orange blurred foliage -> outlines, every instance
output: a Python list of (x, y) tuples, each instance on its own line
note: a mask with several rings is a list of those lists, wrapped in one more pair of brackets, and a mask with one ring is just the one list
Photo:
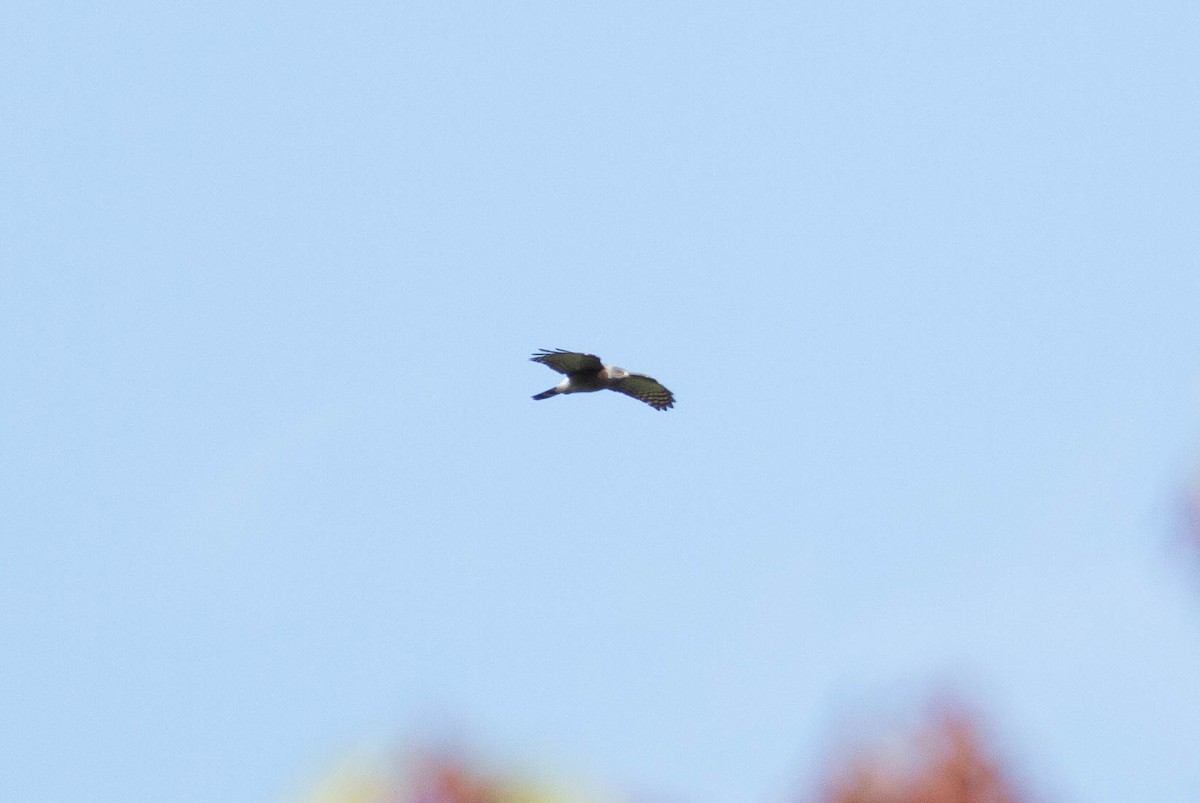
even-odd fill
[(943, 707), (916, 733), (903, 739), (898, 749), (861, 749), (836, 772), (817, 799), (825, 803), (1019, 803), (1025, 799), (1002, 770), (982, 736), (978, 720), (961, 707)]
[[(797, 800), (824, 803), (1021, 803), (1028, 800), (996, 758), (995, 750), (982, 735), (984, 728), (979, 718), (960, 705), (939, 703), (921, 725), (870, 746), (852, 745), (845, 760), (827, 761), (827, 779), (813, 792), (800, 795)], [(405, 760), (354, 766), (335, 774), (322, 785), (319, 792), (305, 799), (311, 803), (575, 803), (631, 799), (609, 794), (582, 794), (538, 781), (487, 772), (480, 763), (456, 751), (436, 750), (411, 752)]]

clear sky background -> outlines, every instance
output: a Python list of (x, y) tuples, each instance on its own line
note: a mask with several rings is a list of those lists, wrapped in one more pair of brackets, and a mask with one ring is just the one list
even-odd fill
[[(1194, 2), (796, 3), (437, 3), (8, 3), (0, 13), (0, 544), (0, 798), (34, 800), (265, 801), (296, 795), (348, 750), (447, 728), (521, 765), (679, 801), (775, 801), (809, 784), (846, 722), (884, 715), (949, 685), (977, 704), (1035, 790), (1066, 801), (1194, 800), (1200, 792), (1200, 593), (1166, 545), (1200, 435), (1200, 8)], [(679, 404), (665, 414), (614, 393), (530, 401), (558, 377), (526, 358), (539, 347), (581, 349), (666, 382)]]

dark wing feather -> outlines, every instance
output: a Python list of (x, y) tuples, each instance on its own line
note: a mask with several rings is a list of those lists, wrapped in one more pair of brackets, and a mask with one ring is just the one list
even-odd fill
[(532, 355), (531, 360), (542, 364), (562, 374), (570, 374), (584, 372), (599, 372), (604, 366), (596, 355), (566, 351), (560, 349), (552, 350), (544, 349)]
[(631, 373), (626, 377), (610, 384), (611, 389), (647, 403), (657, 410), (665, 410), (671, 408), (674, 403), (673, 394), (659, 382), (649, 376)]

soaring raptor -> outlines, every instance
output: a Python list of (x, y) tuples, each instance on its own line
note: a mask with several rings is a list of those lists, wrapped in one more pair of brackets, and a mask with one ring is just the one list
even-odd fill
[(555, 387), (531, 397), (537, 401), (561, 394), (597, 391), (607, 389), (619, 392), (644, 402), (658, 410), (666, 410), (674, 405), (674, 397), (668, 389), (651, 377), (641, 374), (632, 373), (616, 366), (604, 365), (596, 355), (558, 350), (543, 350), (532, 355), (531, 359), (565, 375), (565, 379)]

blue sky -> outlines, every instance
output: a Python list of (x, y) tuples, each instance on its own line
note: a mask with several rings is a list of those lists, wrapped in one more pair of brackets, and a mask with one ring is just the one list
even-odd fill
[[(15, 4), (0, 12), (0, 359), (3, 675), (0, 796), (35, 800), (286, 800), (355, 746), (418, 737), (430, 722), (450, 722), (495, 754), (616, 789), (691, 801), (776, 800), (811, 781), (840, 727), (875, 713), (884, 719), (949, 685), (977, 703), (1035, 789), (1069, 801), (1192, 800), (1200, 788), (1200, 597), (1167, 545), (1177, 497), (1196, 460), (1200, 341), (1200, 13), (1192, 3), (681, 3)], [(530, 401), (557, 378), (526, 358), (537, 347), (582, 349), (663, 380), (679, 399), (666, 414), (612, 393)]]

